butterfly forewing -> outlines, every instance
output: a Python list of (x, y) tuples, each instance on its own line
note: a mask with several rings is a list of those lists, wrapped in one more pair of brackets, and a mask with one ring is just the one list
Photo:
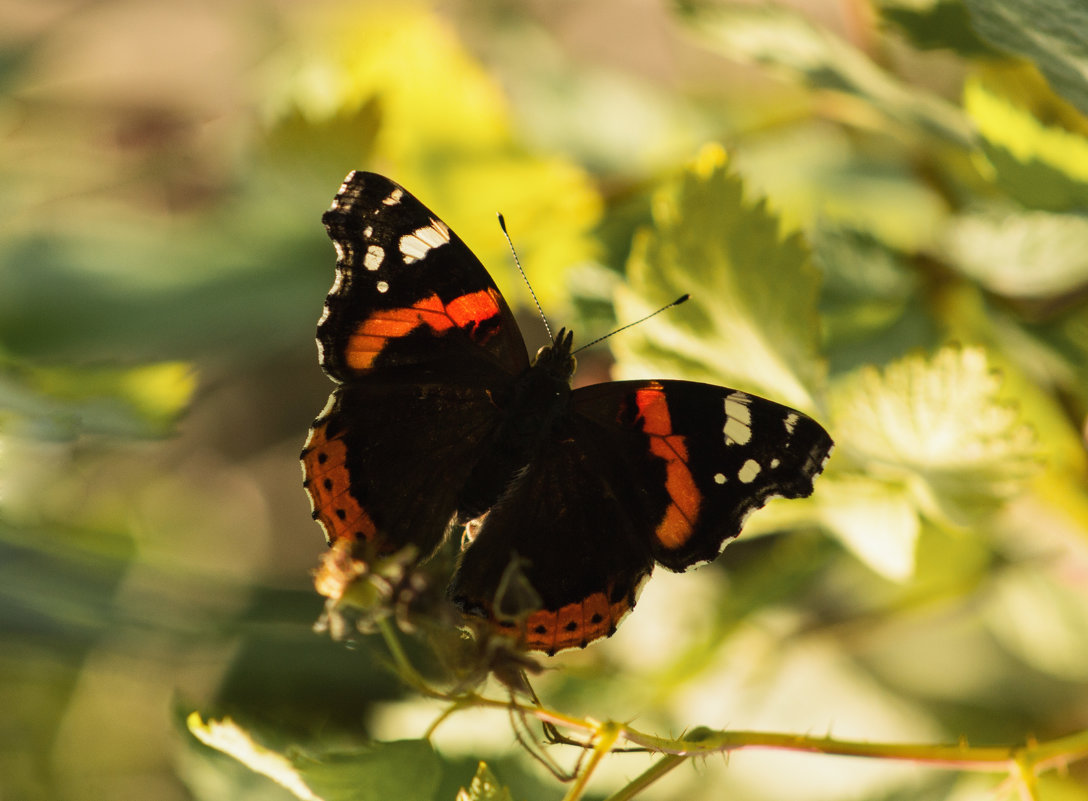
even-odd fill
[(584, 387), (573, 394), (573, 412), (615, 428), (614, 446), (631, 468), (633, 476), (660, 475), (660, 479), (638, 483), (647, 508), (648, 534), (656, 560), (674, 571), (717, 557), (725, 541), (739, 534), (746, 517), (773, 496), (793, 498), (811, 495), (813, 478), (819, 474), (832, 446), (831, 438), (816, 422), (799, 411), (738, 390), (694, 382), (661, 380), (615, 382)]
[(397, 368), (428, 368), (439, 378), (456, 378), (464, 359), (477, 360), (485, 356), (507, 372), (515, 375), (528, 366), (524, 343), (510, 310), (488, 273), (458, 236), (418, 200), (394, 182), (373, 173), (353, 172), (348, 176), (323, 220), (337, 252), (336, 273), (317, 331), (322, 367), (335, 379), (342, 381), (370, 373), (380, 373)]

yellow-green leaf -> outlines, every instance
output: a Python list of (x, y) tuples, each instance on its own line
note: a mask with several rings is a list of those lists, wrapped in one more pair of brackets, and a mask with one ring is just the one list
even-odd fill
[(312, 754), (293, 748), (280, 752), (258, 743), (249, 732), (229, 718), (204, 721), (196, 711), (187, 717), (187, 728), (201, 742), (234, 758), (255, 772), (266, 776), (287, 789), (303, 801), (383, 801), (394, 798), (404, 801), (430, 801), (435, 797), (440, 781), (441, 768), (438, 757), (428, 742), (421, 740), (378, 742), (366, 747)]
[(979, 75), (966, 82), (964, 93), (965, 109), (975, 123), (982, 138), (982, 152), (985, 156), (984, 170), (993, 173), (999, 183), (1024, 204), (1044, 209), (1061, 210), (1088, 206), (1088, 138), (1081, 132), (1044, 124), (1028, 109), (1011, 101), (997, 92)]
[(458, 793), (456, 801), (513, 801), (510, 791), (500, 783), (486, 763), (480, 762), (477, 771), (468, 788), (462, 788)]
[(686, 0), (682, 5), (685, 18), (715, 49), (741, 61), (763, 65), (809, 86), (856, 99), (869, 111), (878, 113), (913, 134), (927, 133), (959, 145), (967, 144), (972, 136), (969, 126), (960, 111), (935, 95), (920, 91), (917, 86), (908, 86), (879, 67), (863, 53), (827, 30), (809, 21), (799, 13), (780, 6), (712, 3), (704, 0)]
[(1039, 298), (1062, 295), (1088, 284), (1088, 218), (1074, 214), (1059, 214), (1042, 211), (1001, 213), (995, 211), (964, 214), (950, 223), (944, 239), (944, 249), (948, 258), (965, 273), (996, 293), (1014, 297)]
[(965, 0), (975, 30), (994, 46), (1033, 61), (1046, 76), (1055, 90), (1081, 109), (1082, 113), (1088, 114), (1088, 9), (1082, 0)]
[(190, 732), (201, 742), (234, 758), (253, 771), (267, 777), (291, 792), (302, 801), (325, 801), (310, 789), (289, 759), (282, 755), (257, 743), (246, 731), (229, 718), (204, 721), (196, 711), (188, 716), (186, 723)]
[(543, 302), (554, 309), (562, 301), (566, 268), (594, 257), (596, 250), (590, 233), (600, 218), (602, 203), (592, 181), (582, 168), (562, 156), (536, 156), (519, 145), (501, 87), (470, 54), (449, 24), (423, 5), (409, 2), (395, 5), (367, 4), (305, 12), (302, 37), (282, 53), (267, 75), (271, 88), (267, 114), (273, 125), (304, 120), (315, 133), (327, 127), (358, 139), (356, 156), (348, 148), (330, 180), (330, 199), (336, 182), (353, 167), (386, 173), (432, 208), (463, 238), (489, 268), (512, 304), (526, 297), (510, 262), (509, 251), (496, 222), (496, 211), (505, 214), (513, 239)]
[(963, 524), (993, 511), (998, 503), (1019, 489), (1038, 468), (1037, 439), (1016, 410), (999, 396), (1001, 382), (982, 348), (945, 347), (930, 358), (912, 354), (883, 368), (866, 367), (844, 378), (832, 388), (832, 417), (838, 437), (840, 469), (852, 469), (878, 480), (906, 487), (919, 508), (938, 519)]
[(823, 379), (816, 300), (819, 278), (798, 235), (780, 236), (778, 220), (763, 204), (745, 198), (744, 184), (727, 169), (724, 150), (709, 146), (693, 167), (654, 195), (653, 226), (638, 232), (628, 264), (628, 285), (616, 292), (620, 319), (632, 319), (689, 292), (692, 300), (612, 339), (618, 360), (617, 373), (627, 377), (654, 375), (680, 377), (736, 386), (812, 412)]
[(820, 483), (817, 499), (821, 514), (821, 522), (865, 564), (888, 579), (902, 581), (912, 577), (915, 565), (915, 547), (921, 528), (918, 512), (912, 498), (902, 485), (840, 475), (825, 476)]

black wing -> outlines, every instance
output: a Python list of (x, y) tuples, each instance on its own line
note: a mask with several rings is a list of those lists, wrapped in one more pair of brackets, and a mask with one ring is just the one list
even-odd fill
[(512, 314), (488, 273), (467, 247), (437, 216), (401, 187), (378, 174), (354, 172), (348, 176), (323, 219), (337, 252), (336, 276), (318, 324), (317, 337), (322, 367), (340, 385), (312, 427), (302, 454), (304, 480), (313, 508), (330, 544), (338, 539), (367, 540), (384, 552), (414, 543), (425, 557), (438, 544), (455, 509), (457, 496), (479, 455), (481, 444), (495, 424), (494, 394), (503, 392), (528, 365), (524, 343)]
[(419, 377), (425, 370), (441, 379), (458, 377), (465, 361), (476, 362), (485, 359), (507, 373), (517, 375), (529, 365), (524, 342), (511, 312), (487, 271), (458, 236), (418, 200), (394, 182), (373, 173), (353, 172), (348, 176), (323, 219), (337, 252), (336, 276), (317, 329), (321, 365), (338, 382), (397, 368), (412, 368)]
[(585, 646), (589, 641), (612, 634), (620, 619), (634, 606), (638, 587), (654, 567), (642, 503), (618, 454), (612, 449), (609, 434), (590, 420), (569, 418), (486, 516), (474, 541), (466, 548), (450, 586), (450, 597), (466, 613), (491, 620), (501, 630), (516, 637), (524, 647), (551, 653), (564, 648)]
[(442, 385), (382, 384), (355, 382), (340, 386), (311, 428), (303, 453), (304, 484), (311, 499), (314, 518), (321, 524), (329, 544), (341, 539), (372, 542), (377, 552), (389, 553), (411, 543), (418, 547), (420, 556), (428, 556), (439, 544), (457, 504), (457, 498), (471, 468), (480, 458), (482, 444), (496, 423), (496, 412), (484, 389)]
[(675, 572), (716, 557), (727, 540), (739, 534), (747, 516), (772, 497), (800, 498), (812, 494), (814, 478), (820, 473), (834, 443), (825, 430), (811, 418), (791, 408), (738, 390), (693, 382), (664, 380), (615, 382), (590, 386), (573, 392), (573, 412), (612, 428), (619, 457), (626, 463), (648, 510), (648, 535), (656, 560)]

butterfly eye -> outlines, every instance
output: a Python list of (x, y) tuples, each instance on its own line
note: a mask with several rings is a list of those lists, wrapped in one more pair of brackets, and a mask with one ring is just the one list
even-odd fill
[(538, 362), (545, 357), (547, 353), (551, 351), (551, 345), (546, 345), (539, 348), (534, 358), (534, 362)]

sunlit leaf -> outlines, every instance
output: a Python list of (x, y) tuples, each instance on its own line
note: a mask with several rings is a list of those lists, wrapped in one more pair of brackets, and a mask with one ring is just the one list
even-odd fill
[(510, 791), (499, 782), (490, 769), (484, 762), (480, 762), (477, 772), (468, 788), (463, 788), (459, 791), (456, 801), (514, 801)]
[[(302, 26), (308, 32), (281, 54), (268, 72), (269, 96), (267, 115), (274, 125), (300, 117), (316, 132), (328, 126), (346, 136), (359, 135), (356, 157), (346, 153), (335, 180), (352, 168), (372, 169), (390, 175), (440, 215), (500, 277), (498, 281), (514, 303), (520, 296), (519, 279), (501, 280), (501, 266), (509, 264), (509, 252), (494, 219), (497, 210), (505, 214), (516, 244), (546, 305), (559, 306), (564, 269), (593, 257), (595, 249), (588, 233), (600, 217), (601, 202), (585, 171), (564, 157), (532, 155), (517, 143), (507, 103), (499, 85), (462, 45), (452, 27), (423, 5), (412, 4), (337, 6), (322, 14), (307, 10)], [(362, 112), (368, 124), (350, 123)]]
[(692, 300), (614, 338), (619, 374), (629, 377), (653, 374), (737, 385), (805, 410), (815, 408), (814, 394), (822, 381), (816, 301), (818, 277), (798, 236), (780, 236), (778, 220), (761, 203), (745, 199), (742, 181), (728, 171), (724, 152), (712, 146), (689, 171), (654, 195), (652, 226), (637, 235), (628, 265), (629, 286), (616, 293), (620, 319), (632, 319), (689, 292)]
[(1042, 298), (1064, 294), (1088, 283), (1088, 217), (1039, 211), (1022, 213), (978, 213), (962, 215), (950, 224), (945, 240), (945, 252), (957, 267), (989, 289), (1003, 295), (1028, 298)]
[(875, 571), (889, 579), (903, 581), (913, 574), (915, 562), (915, 547), (920, 531), (920, 522), (915, 504), (904, 486), (863, 479), (827, 476), (821, 479), (818, 497), (824, 525), (860, 559)]
[(814, 24), (798, 13), (779, 6), (713, 3), (706, 0), (686, 0), (681, 6), (685, 19), (715, 47), (729, 57), (770, 67), (815, 89), (831, 91), (858, 99), (870, 112), (875, 112), (915, 133), (925, 132), (960, 145), (968, 143), (971, 138), (970, 128), (959, 111), (940, 98), (903, 83), (872, 62), (867, 56), (827, 30)]
[(1035, 434), (1021, 420), (1017, 409), (1006, 404), (999, 395), (1000, 383), (982, 349), (948, 347), (929, 358), (908, 356), (883, 368), (865, 367), (841, 381), (832, 390), (832, 418), (843, 423), (838, 428), (838, 459), (848, 459), (861, 472), (877, 480), (904, 485), (922, 511), (961, 524), (993, 510), (995, 503), (1016, 491), (1038, 469)]
[(291, 761), (286, 757), (257, 743), (246, 731), (228, 718), (204, 721), (196, 711), (187, 718), (188, 730), (204, 744), (233, 757), (255, 772), (268, 777), (291, 792), (302, 801), (326, 801), (312, 791)]
[(204, 721), (196, 711), (187, 718), (188, 729), (201, 742), (233, 757), (255, 772), (266, 776), (292, 792), (303, 801), (382, 801), (393, 798), (409, 801), (429, 801), (434, 798), (440, 782), (440, 765), (436, 754), (427, 742), (418, 740), (377, 743), (365, 749), (331, 752), (315, 756), (292, 749), (282, 753), (266, 747), (255, 741), (251, 734), (229, 718)]
[(1025, 205), (1054, 210), (1088, 207), (1088, 137), (1083, 133), (1041, 123), (1029, 110), (1014, 103), (993, 91), (986, 82), (977, 78), (967, 82), (964, 92), (965, 108), (978, 127), (983, 151), (998, 182)]
[(827, 123), (814, 121), (749, 137), (736, 153), (734, 166), (751, 189), (765, 196), (788, 230), (801, 229), (810, 233), (830, 224), (863, 231), (894, 248), (912, 252), (932, 244), (947, 213), (947, 202), (918, 176), (916, 167), (904, 154), (861, 147), (848, 130)]
[(984, 38), (998, 48), (1033, 61), (1048, 78), (1055, 90), (1088, 114), (1088, 7), (1080, 0), (965, 0), (975, 28)]

